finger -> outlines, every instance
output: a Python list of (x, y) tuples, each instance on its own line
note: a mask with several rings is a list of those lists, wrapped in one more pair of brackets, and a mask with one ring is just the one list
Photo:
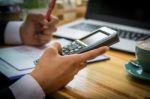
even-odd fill
[(56, 50), (57, 48), (58, 53), (61, 54), (62, 52), (62, 48), (60, 43), (56, 42), (52, 43), (51, 46), (55, 48)]
[(58, 20), (53, 19), (53, 21), (52, 19), (49, 23), (48, 21), (48, 25), (52, 25), (50, 24), (57, 25), (58, 24)]
[(49, 23), (46, 19), (43, 21), (41, 21), (41, 25), (43, 25), (43, 28), (46, 29), (50, 28), (52, 26), (56, 26), (54, 25), (58, 24), (58, 18), (54, 17), (52, 17), (50, 22)]
[(51, 34), (57, 31), (57, 28), (54, 26), (50, 26), (50, 28), (49, 26), (47, 30), (46, 28), (43, 32), (43, 34)]
[(44, 20), (41, 20), (40, 23), (40, 29), (42, 33), (45, 29), (48, 29), (48, 24), (47, 26), (48, 22), (45, 18)]
[[(81, 63), (77, 63), (73, 65), (75, 66), (71, 67), (75, 70), (72, 72), (74, 72), (74, 76), (75, 75), (82, 69), (86, 67), (87, 63), (85, 62)], [(73, 68), (73, 67), (74, 67), (75, 68)]]
[(45, 30), (49, 28), (49, 26), (45, 25), (43, 27), (44, 31)]
[(45, 19), (43, 20), (41, 20), (40, 23), (42, 26), (46, 26), (49, 22)]
[(52, 15), (52, 19), (49, 23), (47, 20), (45, 20), (41, 22), (43, 32), (45, 30), (52, 31), (49, 33), (52, 33), (56, 31), (57, 30), (56, 25), (57, 23), (58, 25), (58, 18), (57, 18), (53, 16)]
[(102, 47), (86, 52), (81, 54), (76, 55), (76, 57), (74, 57), (74, 60), (77, 62), (86, 62), (86, 61), (94, 58), (105, 53), (105, 52), (109, 50), (110, 49), (106, 46)]
[(51, 40), (39, 40), (39, 45), (44, 45), (50, 41)]
[(51, 43), (50, 47), (46, 49), (45, 53), (46, 52), (51, 53), (52, 57), (54, 55), (60, 55), (58, 54), (61, 49), (61, 45), (57, 42), (53, 42), (55, 43)]
[(27, 17), (27, 18), (38, 22), (38, 23), (44, 20), (44, 15), (40, 14), (29, 13)]
[(58, 22), (57, 20), (53, 20), (49, 22), (44, 24), (43, 27), (45, 29), (50, 29), (51, 27), (51, 30), (54, 26), (55, 28)]
[(38, 39), (41, 40), (45, 41), (50, 40), (52, 35), (50, 34), (41, 34), (43, 35), (38, 35)]
[(47, 29), (50, 28), (48, 29), (55, 27), (56, 27), (57, 23), (58, 25), (58, 20), (56, 19), (52, 19), (51, 21), (46, 24), (45, 23), (43, 28)]
[(41, 31), (43, 35), (44, 34), (51, 34), (57, 31), (57, 29), (56, 25), (52, 24), (48, 25), (44, 25), (42, 28), (43, 31)]
[(51, 39), (43, 39), (37, 38), (36, 41), (38, 44), (39, 45), (45, 45), (45, 44), (50, 42)]
[(80, 70), (86, 67), (87, 66), (87, 62), (82, 62), (84, 63), (80, 63), (79, 67), (79, 71)]
[(77, 63), (77, 62), (73, 64), (75, 68), (79, 68), (78, 69), (83, 66), (85, 66), (86, 62)]
[(51, 40), (51, 36), (49, 36), (41, 34), (36, 34), (35, 37), (36, 41), (38, 44), (39, 45), (43, 45), (47, 43)]
[(51, 15), (50, 17), (51, 21), (49, 22), (55, 22), (53, 23), (58, 24), (59, 20), (58, 17)]

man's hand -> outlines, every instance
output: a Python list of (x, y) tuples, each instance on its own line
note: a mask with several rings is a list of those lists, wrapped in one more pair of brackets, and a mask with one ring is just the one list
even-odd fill
[(27, 45), (36, 46), (40, 46), (45, 44), (49, 42), (52, 36), (52, 33), (56, 31), (56, 26), (58, 22), (58, 19), (56, 17), (52, 16), (50, 17), (51, 21), (49, 22), (46, 20), (42, 14), (29, 14), (26, 19), (24, 23), (23, 24), (20, 29), (20, 33), (23, 44)]
[(86, 52), (81, 54), (77, 54), (62, 56), (60, 53), (61, 47), (59, 43), (54, 43), (51, 47), (47, 49), (39, 61), (35, 69), (31, 74), (37, 81), (41, 86), (46, 94), (50, 94), (50, 93), (54, 92), (64, 86), (70, 81), (73, 79), (73, 78), (79, 71), (80, 70), (86, 66), (86, 61), (94, 58), (104, 53), (108, 50), (108, 47), (103, 47)]

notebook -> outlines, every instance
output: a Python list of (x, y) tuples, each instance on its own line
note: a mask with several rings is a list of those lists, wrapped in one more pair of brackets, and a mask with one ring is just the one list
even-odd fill
[(137, 41), (145, 40), (150, 38), (150, 20), (149, 5), (148, 1), (144, 0), (139, 0), (135, 2), (131, 2), (130, 0), (88, 0), (87, 10), (86, 14), (85, 19), (78, 20), (62, 26), (58, 28), (58, 31), (54, 33), (54, 36), (62, 37), (70, 39), (80, 39), (92, 33), (92, 31), (101, 27), (101, 26), (105, 26), (113, 29), (117, 31), (120, 37), (120, 42), (113, 45), (110, 47), (112, 48), (123, 51), (134, 53), (135, 51), (135, 46)]

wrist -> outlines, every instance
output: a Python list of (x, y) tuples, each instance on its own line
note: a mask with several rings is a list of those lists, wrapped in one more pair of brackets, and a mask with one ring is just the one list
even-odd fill
[(42, 76), (41, 78), (40, 72), (38, 72), (34, 70), (30, 75), (37, 81), (45, 93), (47, 93), (46, 88), (46, 84), (45, 79), (44, 81)]

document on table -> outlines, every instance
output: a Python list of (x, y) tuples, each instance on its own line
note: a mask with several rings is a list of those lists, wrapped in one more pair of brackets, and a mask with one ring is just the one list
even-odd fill
[(41, 56), (44, 50), (44, 49), (37, 48), (26, 46), (16, 46), (18, 47), (2, 48), (0, 50), (0, 72), (7, 76), (9, 78), (13, 78), (21, 75), (26, 74), (31, 72), (35, 66), (36, 65), (32, 62)]
[(20, 71), (20, 70), (24, 70), (33, 68), (34, 66), (33, 60), (35, 60), (40, 57), (40, 56), (42, 53), (42, 51), (38, 49), (33, 47), (23, 46), (18, 46), (20, 47), (15, 47), (0, 49), (0, 59), (16, 69)]

